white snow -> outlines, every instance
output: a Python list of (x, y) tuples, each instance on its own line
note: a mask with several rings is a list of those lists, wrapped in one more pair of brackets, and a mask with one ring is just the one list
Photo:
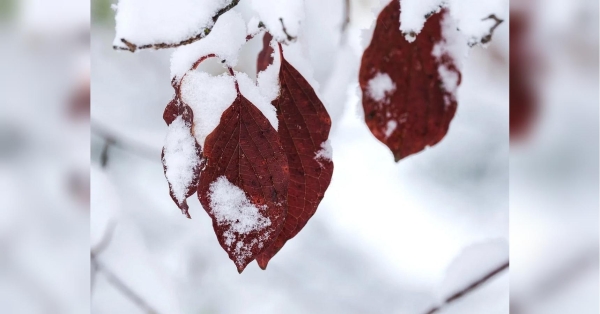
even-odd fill
[(212, 25), (212, 17), (222, 8), (229, 4), (231, 0), (206, 0), (202, 1), (192, 0), (173, 0), (169, 1), (159, 0), (119, 0), (117, 5), (116, 22), (116, 35), (113, 43), (115, 46), (126, 47), (121, 41), (122, 37), (135, 44), (140, 45), (159, 43), (176, 43), (194, 36), (204, 31), (204, 29)]
[(233, 11), (228, 11), (219, 18), (208, 36), (191, 44), (179, 47), (174, 52), (171, 57), (171, 76), (180, 79), (192, 66), (198, 59), (209, 54), (213, 54), (225, 61), (228, 66), (233, 67), (237, 65), (239, 51), (246, 41), (246, 27), (245, 22), (240, 13)]
[(425, 17), (432, 12), (439, 12), (441, 6), (444, 2), (444, 0), (401, 0), (400, 21), (400, 31), (404, 34), (407, 41), (412, 42), (417, 38), (413, 34), (418, 35), (424, 26), (426, 19)]
[[(276, 131), (278, 127), (278, 121), (275, 108), (270, 102), (275, 98), (270, 99), (265, 96), (254, 82), (246, 73), (240, 72), (236, 72), (236, 77), (239, 85), (240, 91), (242, 95), (257, 107), (269, 121)], [(273, 92), (265, 87), (265, 94), (270, 92), (272, 97)]]
[(262, 243), (252, 243), (248, 246), (241, 241), (234, 243), (237, 235), (244, 235), (254, 231), (259, 231), (271, 225), (271, 220), (260, 212), (266, 210), (266, 205), (258, 206), (252, 204), (245, 194), (243, 190), (233, 184), (224, 176), (220, 176), (215, 181), (211, 183), (209, 188), (210, 196), (210, 209), (215, 218), (220, 226), (228, 226), (224, 234), (225, 238), (225, 243), (230, 249), (235, 244), (235, 252), (239, 260), (249, 254), (249, 250), (256, 244), (262, 247)]
[(304, 0), (288, 0), (284, 1), (278, 0), (252, 0), (252, 7), (258, 14), (261, 20), (265, 25), (269, 31), (277, 40), (282, 41), (287, 40), (287, 36), (283, 30), (281, 19), (282, 19), (288, 34), (294, 37), (298, 35), (301, 23), (303, 22), (305, 15)]
[(505, 263), (509, 258), (509, 249), (506, 239), (495, 239), (489, 241), (477, 243), (466, 247), (450, 264), (446, 272), (446, 275), (442, 283), (438, 292), (438, 297), (442, 300), (463, 289)]
[(333, 151), (330, 140), (328, 139), (321, 144), (321, 150), (318, 151), (315, 156), (315, 160), (325, 159), (326, 160), (332, 160), (333, 155)]
[(206, 138), (216, 127), (219, 124), (222, 113), (235, 101), (237, 94), (233, 77), (227, 73), (222, 74), (218, 76), (213, 76), (205, 72), (199, 71), (190, 71), (183, 79), (181, 83), (181, 95), (182, 101), (192, 108), (194, 115), (194, 135), (198, 143), (203, 147)]
[(271, 101), (278, 97), (279, 93), (280, 86), (279, 81), (279, 75), (281, 63), (281, 59), (278, 46), (276, 41), (272, 41), (271, 46), (273, 49), (273, 63), (269, 65), (266, 69), (258, 73), (257, 84), (261, 94), (267, 99)]
[(396, 130), (398, 123), (394, 120), (389, 120), (387, 123), (385, 133), (386, 137), (388, 137)]
[(261, 29), (259, 27), (260, 20), (255, 16), (253, 16), (249, 21), (247, 25), (247, 29), (248, 35), (254, 36), (259, 33)]
[(368, 83), (368, 87), (367, 92), (369, 97), (374, 100), (378, 102), (384, 102), (389, 95), (395, 91), (396, 87), (395, 83), (391, 79), (389, 75), (385, 73), (378, 72)]
[(191, 126), (183, 120), (179, 115), (170, 125), (165, 141), (164, 150), (164, 156), (163, 160), (166, 167), (166, 176), (171, 186), (174, 196), (180, 204), (186, 199), (186, 193), (194, 177), (194, 168), (199, 164), (200, 160), (195, 147), (195, 140), (190, 131)]
[[(455, 66), (460, 70), (468, 54), (468, 47), (466, 38), (464, 34), (460, 33), (457, 29), (456, 23), (451, 16), (447, 15), (442, 19), (442, 33), (443, 39), (435, 45), (431, 54), (439, 60), (445, 55), (450, 56), (454, 61)], [(458, 89), (459, 79), (458, 73), (449, 69), (447, 65), (441, 63), (438, 68), (438, 72), (442, 81), (445, 90), (451, 94), (451, 99), (445, 99), (446, 105), (447, 105), (456, 97), (456, 93)]]
[(456, 27), (469, 39), (469, 44), (472, 45), (479, 43), (483, 37), (489, 34), (490, 29), (496, 22), (492, 20), (483, 20), (493, 14), (506, 21), (508, 4), (508, 0), (491, 0), (487, 1), (473, 0), (401, 0), (400, 25), (400, 29), (405, 35), (407, 41), (412, 42), (416, 38), (411, 33), (418, 35), (422, 29), (426, 20), (425, 16), (430, 13), (439, 11), (441, 7), (447, 7), (451, 15), (457, 23)]
[(479, 43), (483, 37), (489, 34), (490, 28), (495, 24), (495, 20), (483, 20), (492, 14), (501, 19), (503, 19), (506, 27), (508, 21), (507, 16), (508, 0), (488, 0), (484, 1), (476, 0), (448, 0), (448, 6), (451, 15), (456, 21), (456, 27), (468, 38), (470, 46)]

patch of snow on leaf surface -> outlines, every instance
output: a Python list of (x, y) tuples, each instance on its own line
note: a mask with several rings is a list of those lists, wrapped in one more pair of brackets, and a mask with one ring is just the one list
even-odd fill
[(206, 138), (219, 124), (222, 113), (233, 103), (237, 96), (237, 92), (235, 86), (234, 78), (227, 73), (222, 74), (218, 76), (213, 76), (205, 72), (199, 71), (192, 71), (187, 74), (181, 83), (181, 95), (182, 101), (192, 108), (194, 115), (194, 135), (198, 143), (203, 147)]
[(332, 160), (333, 155), (333, 151), (330, 140), (328, 139), (321, 144), (322, 149), (317, 152), (315, 158), (317, 160), (321, 159)]
[(281, 63), (281, 59), (278, 46), (276, 41), (271, 41), (270, 45), (273, 49), (273, 63), (269, 65), (266, 69), (258, 73), (257, 82), (260, 92), (264, 97), (271, 101), (272, 101), (278, 97), (280, 88), (279, 79), (279, 75)]
[(171, 58), (171, 76), (175, 78), (180, 79), (192, 66), (199, 58), (210, 54), (214, 54), (219, 58), (225, 61), (228, 66), (233, 67), (237, 65), (239, 51), (246, 41), (246, 26), (241, 14), (234, 11), (228, 11), (219, 18), (213, 28), (210, 34), (204, 38), (191, 44), (180, 47), (176, 49)]
[(272, 99), (268, 99), (261, 91), (251, 78), (245, 73), (241, 72), (237, 72), (236, 75), (241, 93), (247, 99), (258, 108), (269, 121), (273, 128), (276, 130), (278, 129), (278, 121), (275, 107), (271, 103)]
[(191, 126), (185, 122), (180, 115), (170, 125), (165, 141), (164, 152), (164, 163), (166, 167), (166, 176), (171, 186), (174, 195), (180, 204), (186, 199), (186, 194), (194, 177), (194, 169), (200, 161), (199, 157), (196, 152), (195, 139), (190, 132)]
[(173, 0), (169, 1), (159, 0), (118, 0), (116, 16), (116, 33), (113, 45), (123, 47), (127, 47), (121, 42), (123, 38), (135, 44), (140, 45), (160, 43), (174, 44), (195, 36), (213, 24), (212, 17), (221, 9), (231, 3), (231, 0), (206, 0), (202, 1), (192, 0)]
[(396, 87), (395, 83), (393, 82), (388, 74), (379, 72), (368, 82), (368, 93), (370, 97), (374, 100), (378, 102), (383, 102), (387, 96), (395, 91)]
[(417, 38), (413, 34), (418, 35), (424, 26), (427, 15), (434, 12), (439, 12), (441, 5), (445, 2), (442, 0), (401, 0), (400, 25), (400, 31), (404, 34), (407, 41), (412, 42)]
[(237, 256), (246, 256), (250, 252), (244, 252), (243, 242), (234, 243), (236, 235), (244, 235), (254, 231), (259, 231), (269, 226), (271, 222), (269, 218), (262, 215), (261, 211), (266, 210), (266, 205), (260, 206), (254, 205), (246, 196), (243, 190), (233, 184), (224, 176), (220, 176), (209, 186), (210, 196), (210, 208), (218, 224), (222, 226), (227, 225), (228, 229), (224, 234), (226, 239), (225, 244), (230, 248), (235, 245)]
[(393, 120), (389, 120), (387, 123), (386, 128), (386, 132), (385, 130), (386, 137), (389, 137), (396, 129), (398, 124), (397, 122)]

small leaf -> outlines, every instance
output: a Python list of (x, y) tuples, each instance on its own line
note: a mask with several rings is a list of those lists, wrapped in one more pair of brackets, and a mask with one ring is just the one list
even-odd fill
[(270, 43), (273, 38), (269, 32), (265, 32), (263, 39), (263, 49), (259, 53), (257, 60), (257, 74), (265, 70), (273, 61), (273, 56), (274, 50)]
[(189, 209), (186, 199), (196, 192), (199, 179), (199, 175), (203, 166), (202, 151), (200, 146), (196, 141), (193, 135), (192, 129), (193, 125), (193, 112), (188, 106), (182, 103), (175, 97), (167, 106), (163, 115), (165, 122), (169, 125), (169, 129), (165, 145), (162, 150), (161, 159), (163, 163), (163, 170), (169, 184), (170, 196), (186, 217), (191, 218), (189, 214)]
[(393, 0), (379, 15), (371, 43), (364, 52), (362, 59), (359, 80), (363, 94), (362, 100), (366, 123), (376, 138), (388, 146), (397, 161), (437, 143), (445, 136), (456, 110), (455, 90), (460, 83), (461, 75), (452, 57), (446, 50), (442, 27), (443, 18), (448, 13), (444, 10), (434, 14), (427, 20), (421, 32), (411, 44), (399, 30), (400, 5), (398, 0)]
[(277, 109), (278, 131), (288, 162), (290, 171), (290, 183), (288, 187), (288, 212), (283, 229), (275, 243), (257, 257), (257, 262), (262, 269), (266, 268), (269, 261), (284, 245), (287, 241), (297, 235), (315, 213), (330, 183), (333, 171), (333, 163), (330, 157), (330, 152), (323, 152), (329, 148), (327, 142), (331, 126), (331, 120), (324, 106), (309, 83), (284, 57), (280, 45), (281, 66), (279, 74), (280, 93), (273, 103)]
[(206, 166), (201, 175), (198, 190), (198, 195), (201, 203), (213, 221), (213, 226), (219, 242), (236, 266), (240, 273), (259, 253), (272, 244), (280, 232), (284, 222), (287, 210), (287, 188), (289, 180), (287, 161), (276, 131), (259, 109), (238, 92), (238, 95), (232, 105), (223, 112), (219, 125), (206, 137), (204, 155), (207, 161)]

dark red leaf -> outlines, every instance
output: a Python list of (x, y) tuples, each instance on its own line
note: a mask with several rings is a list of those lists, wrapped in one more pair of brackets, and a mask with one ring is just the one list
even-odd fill
[(314, 214), (330, 183), (333, 171), (333, 162), (327, 157), (323, 158), (320, 153), (328, 149), (327, 142), (331, 126), (331, 120), (324, 106), (311, 86), (297, 70), (283, 57), (280, 46), (281, 66), (279, 74), (280, 93), (277, 99), (273, 102), (277, 111), (279, 136), (288, 160), (290, 172), (290, 183), (288, 187), (288, 212), (283, 229), (275, 243), (257, 257), (257, 262), (262, 269), (266, 268), (269, 261), (284, 245), (287, 241), (295, 236), (306, 224)]
[[(287, 210), (287, 188), (289, 180), (289, 171), (286, 158), (276, 131), (259, 109), (238, 92), (238, 96), (232, 105), (223, 113), (219, 124), (212, 133), (208, 135), (205, 142), (204, 155), (207, 161), (206, 167), (201, 175), (198, 191), (198, 195), (203, 206), (213, 221), (213, 226), (219, 242), (236, 266), (240, 273), (259, 253), (272, 244), (280, 232), (284, 222)], [(250, 206), (257, 208), (260, 216), (269, 221), (269, 225), (240, 232), (236, 231), (244, 218), (223, 219), (225, 210), (214, 205), (218, 200), (211, 191), (211, 186), (224, 176), (229, 183), (242, 190)], [(236, 204), (225, 204), (230, 207)], [(242, 215), (248, 214), (242, 211)]]
[[(173, 200), (187, 218), (191, 218), (188, 205), (186, 199), (193, 195), (196, 191), (198, 185), (200, 172), (203, 167), (203, 162), (201, 146), (194, 140), (195, 149), (199, 162), (195, 165), (191, 182), (188, 186), (183, 200), (178, 200), (172, 184), (167, 176), (167, 163), (165, 159), (165, 148), (163, 148), (161, 155), (161, 160), (163, 163), (163, 170), (169, 184), (169, 189), (170, 195)], [(190, 134), (193, 138), (193, 113), (190, 107), (180, 102), (176, 96), (174, 99), (169, 102), (163, 114), (163, 118), (168, 125), (170, 125), (179, 117), (181, 117), (186, 126), (189, 127)]]
[(265, 70), (273, 61), (273, 55), (272, 55), (274, 51), (273, 47), (271, 47), (270, 43), (273, 38), (269, 32), (265, 32), (263, 39), (263, 49), (259, 53), (257, 60), (257, 74), (260, 72)]
[(510, 11), (510, 50), (509, 73), (510, 104), (509, 108), (510, 112), (509, 120), (510, 132), (510, 140), (513, 141), (523, 138), (528, 132), (531, 126), (537, 111), (537, 97), (533, 83), (534, 79), (531, 74), (535, 72), (536, 58), (532, 56), (533, 52), (533, 48), (529, 36), (530, 28), (527, 13), (516, 10)]
[[(443, 16), (448, 13), (444, 10), (431, 16), (426, 22), (423, 29), (414, 42), (409, 43), (399, 29), (399, 21), (400, 7), (399, 0), (393, 0), (379, 15), (371, 43), (364, 52), (360, 69), (359, 80), (363, 95), (362, 100), (366, 123), (376, 138), (388, 146), (393, 153), (396, 161), (421, 151), (427, 147), (438, 143), (445, 135), (456, 110), (457, 103), (452, 92), (445, 89), (438, 69), (442, 66), (457, 77), (456, 83), (460, 84), (460, 73), (449, 55), (445, 54), (438, 58), (433, 55), (434, 46), (443, 40), (441, 23)], [(372, 95), (368, 82), (379, 75), (388, 75), (395, 87), (387, 90), (387, 94)]]

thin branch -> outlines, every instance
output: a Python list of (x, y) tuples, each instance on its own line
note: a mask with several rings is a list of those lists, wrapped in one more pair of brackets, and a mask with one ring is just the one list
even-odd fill
[(93, 292), (94, 285), (96, 276), (99, 272), (103, 273), (106, 278), (109, 282), (111, 284), (141, 309), (148, 314), (157, 314), (158, 312), (154, 309), (140, 296), (136, 293), (117, 276), (97, 259), (97, 256), (104, 252), (109, 245), (112, 239), (116, 225), (115, 221), (111, 221), (108, 226), (100, 242), (90, 251), (91, 263), (91, 291)]
[(294, 36), (292, 36), (288, 33), (283, 20), (282, 18), (279, 18), (280, 21), (282, 26), (282, 29), (287, 38), (288, 41), (291, 42), (295, 41), (298, 38)]
[(113, 49), (117, 50), (121, 50), (133, 52), (140, 49), (162, 49), (173, 48), (193, 43), (209, 35), (217, 21), (219, 17), (233, 8), (238, 4), (240, 0), (232, 0), (230, 4), (224, 7), (217, 12), (215, 16), (212, 17), (212, 25), (204, 29), (195, 35), (187, 39), (181, 41), (177, 43), (165, 43), (143, 44), (136, 44), (122, 37), (120, 40), (126, 47), (120, 46), (113, 46)]
[(157, 314), (158, 312), (146, 301), (139, 295), (135, 292), (117, 276), (109, 269), (99, 261), (97, 260), (96, 256), (92, 253), (91, 257), (91, 261), (92, 265), (96, 271), (103, 273), (108, 282), (122, 293), (135, 304), (146, 313), (151, 314)]
[(351, 5), (351, 1), (349, 0), (344, 0), (344, 18), (341, 30), (342, 34), (344, 34), (350, 23)]
[(101, 166), (104, 167), (108, 164), (109, 158), (109, 151), (110, 147), (118, 147), (132, 154), (149, 160), (156, 161), (160, 161), (160, 153), (158, 153), (152, 148), (144, 144), (134, 140), (126, 139), (120, 137), (114, 132), (92, 120), (91, 123), (91, 132), (97, 136), (103, 138), (105, 142), (101, 156)]
[(427, 314), (433, 314), (438, 312), (452, 303), (466, 296), (474, 291), (474, 290), (488, 281), (498, 274), (509, 268), (509, 263), (507, 260), (504, 264), (488, 273), (481, 278), (475, 281), (466, 287), (447, 298), (446, 299), (443, 304), (435, 306), (425, 313)]
[(482, 20), (482, 21), (491, 20), (495, 21), (495, 23), (490, 29), (487, 35), (483, 36), (480, 41), (481, 44), (485, 44), (491, 41), (493, 33), (498, 26), (504, 21), (496, 16), (495, 14), (492, 14), (487, 17), (483, 19)]

